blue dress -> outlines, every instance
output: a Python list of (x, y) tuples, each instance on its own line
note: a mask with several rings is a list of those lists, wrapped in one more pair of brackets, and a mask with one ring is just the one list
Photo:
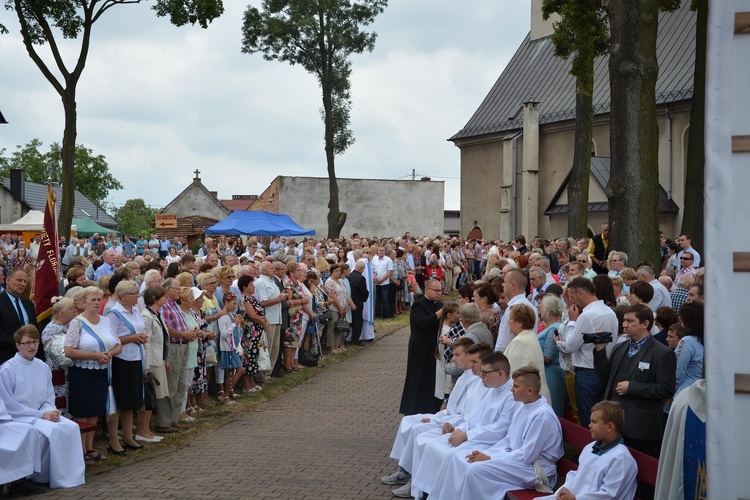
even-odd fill
[(565, 409), (566, 382), (564, 370), (560, 367), (559, 352), (554, 340), (554, 331), (558, 329), (561, 324), (559, 321), (550, 325), (537, 336), (542, 349), (544, 357), (553, 360), (548, 365), (545, 360), (545, 374), (552, 401), (551, 399), (550, 403), (557, 416), (563, 417)]
[[(238, 368), (243, 366), (243, 361), (235, 349), (228, 351), (221, 351), (221, 369), (231, 369)], [(233, 328), (233, 345), (240, 345), (242, 336), (239, 328)]]
[(677, 358), (676, 367), (676, 386), (675, 397), (683, 390), (702, 377), (703, 367), (704, 347), (697, 337), (691, 335), (687, 335), (681, 339), (675, 352)]

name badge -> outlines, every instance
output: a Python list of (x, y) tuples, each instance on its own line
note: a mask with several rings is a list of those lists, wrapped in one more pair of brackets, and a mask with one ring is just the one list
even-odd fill
[(650, 367), (650, 363), (646, 362), (639, 362), (638, 369), (642, 371), (644, 370), (648, 370)]

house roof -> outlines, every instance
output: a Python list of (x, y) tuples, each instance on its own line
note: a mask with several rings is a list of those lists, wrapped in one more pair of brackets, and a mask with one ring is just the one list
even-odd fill
[[(610, 157), (592, 157), (590, 165), (590, 174), (592, 179), (600, 186), (602, 190), (606, 189), (607, 184), (610, 176)], [(567, 175), (545, 211), (545, 215), (568, 214), (568, 204), (558, 204), (558, 201), (563, 193), (567, 188), (569, 184), (572, 171), (567, 174)], [(659, 184), (658, 191), (658, 213), (664, 215), (673, 215), (679, 213), (679, 208), (675, 202), (669, 198), (665, 189)], [(608, 202), (596, 202), (588, 204), (588, 213), (608, 212)]]
[(258, 195), (233, 195), (232, 199), (223, 199), (219, 200), (227, 209), (231, 211), (238, 210), (247, 210), (248, 206), (252, 204), (254, 200), (258, 199)]
[[(554, 45), (550, 36), (531, 41), (528, 34), (484, 100), (464, 127), (448, 140), (455, 140), (522, 128), (522, 105), (526, 102), (540, 102), (539, 124), (544, 124), (575, 119), (575, 78), (569, 74), (571, 59), (565, 60), (554, 56)], [(657, 43), (657, 57), (659, 65), (659, 74), (656, 85), (656, 105), (692, 99), (695, 53), (695, 32), (696, 14), (690, 10), (690, 2), (682, 2), (681, 7), (673, 13), (660, 13)], [(593, 102), (595, 115), (608, 113), (610, 109), (609, 59), (607, 54), (596, 59), (594, 69), (594, 97)]]
[(179, 218), (194, 216), (200, 216), (217, 220), (221, 220), (230, 214), (232, 211), (219, 201), (216, 196), (203, 185), (200, 178), (196, 175), (191, 183), (160, 212), (164, 214), (173, 213)]
[[(117, 226), (117, 222), (113, 219), (103, 210), (86, 197), (76, 190), (74, 202), (73, 217), (79, 219), (88, 218), (102, 226), (109, 228), (113, 228)], [(24, 181), (24, 199), (20, 200), (32, 210), (45, 211), (47, 200), (47, 185)], [(58, 185), (54, 187), (57, 197), (57, 206), (58, 216), (62, 198), (62, 187)], [(0, 184), (10, 192), (10, 179), (6, 178), (0, 178)]]

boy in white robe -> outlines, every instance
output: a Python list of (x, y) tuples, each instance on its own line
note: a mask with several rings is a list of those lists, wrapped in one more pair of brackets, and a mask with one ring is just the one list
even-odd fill
[(491, 347), (485, 343), (478, 343), (470, 346), (467, 350), (468, 359), (474, 379), (473, 384), (467, 388), (464, 405), (461, 412), (441, 419), (437, 419), (430, 425), (423, 427), (415, 427), (411, 432), (399, 459), (400, 469), (408, 474), (409, 482), (404, 486), (392, 492), (395, 496), (401, 494), (410, 496), (411, 486), (411, 475), (417, 464), (415, 460), (415, 450), (430, 440), (451, 432), (467, 418), (472, 415), (478, 410), (488, 390), (484, 385), (479, 377), (481, 370), (481, 358), (492, 351)]
[(508, 491), (531, 488), (541, 491), (552, 492), (548, 485), (556, 483), (556, 462), (563, 454), (562, 430), (558, 418), (544, 397), (540, 395), (541, 381), (538, 368), (531, 365), (517, 369), (513, 374), (513, 398), (521, 404), (514, 414), (507, 436), (484, 453), (476, 450), (466, 456), (454, 455), (443, 478), (442, 484), (436, 485), (434, 491), (430, 496), (431, 500), (455, 500), (462, 499), (503, 500)]
[(35, 357), (41, 337), (35, 325), (26, 325), (13, 334), (18, 353), (0, 367), (0, 397), (4, 400), (9, 414), (14, 421), (31, 424), (39, 434), (40, 462), (35, 469), (37, 473), (31, 479), (38, 483), (50, 483), (50, 488), (65, 488), (77, 486), (84, 483), (85, 468), (84, 459), (80, 452), (80, 427), (70, 420), (60, 416), (60, 411), (56, 408), (50, 368), (43, 362)]
[[(446, 408), (435, 414), (419, 414), (403, 416), (389, 457), (399, 461), (410, 440), (412, 433), (418, 434), (437, 427), (441, 428), (444, 422), (451, 417), (463, 413), (467, 400), (467, 394), (472, 386), (476, 384), (481, 384), (479, 377), (475, 376), (471, 368), (471, 362), (467, 351), (474, 343), (469, 337), (461, 337), (453, 343), (453, 361), (458, 367), (463, 369), (464, 373), (457, 380), (447, 404)], [(381, 478), (382, 483), (390, 485), (404, 484), (409, 480), (410, 474), (401, 468), (394, 473)]]
[(35, 462), (39, 462), (38, 456), (38, 437), (32, 426), (19, 422), (13, 422), (4, 403), (4, 398), (0, 396), (0, 494), (4, 495), (10, 492), (12, 483), (32, 475), (35, 471), (34, 467)]
[(453, 455), (460, 454), (464, 455), (479, 445), (493, 446), (506, 436), (514, 413), (519, 403), (514, 400), (511, 390), (510, 364), (506, 356), (499, 352), (491, 352), (483, 357), (480, 375), (484, 384), (489, 390), (480, 407), (473, 415), (467, 418), (460, 428), (456, 428), (450, 433), (431, 440), (415, 450), (416, 457), (414, 461), (417, 466), (413, 475), (411, 495), (418, 499), (422, 493), (432, 493), (434, 483), (440, 483), (439, 477), (445, 473)]
[(580, 453), (578, 470), (569, 472), (562, 487), (554, 494), (540, 498), (546, 500), (591, 500), (632, 499), (636, 495), (638, 467), (620, 435), (624, 419), (624, 413), (619, 403), (611, 401), (602, 401), (592, 407), (589, 427), (592, 437), (595, 441), (587, 445)]

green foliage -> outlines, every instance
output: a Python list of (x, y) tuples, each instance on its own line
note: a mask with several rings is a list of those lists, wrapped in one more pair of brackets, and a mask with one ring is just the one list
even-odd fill
[(123, 235), (128, 234), (135, 238), (142, 235), (147, 236), (152, 229), (155, 216), (160, 210), (157, 208), (152, 208), (146, 205), (143, 199), (128, 199), (122, 207), (111, 207), (110, 213), (115, 221), (117, 221), (119, 228)]
[(359, 2), (344, 0), (263, 0), (262, 10), (249, 6), (244, 15), (242, 52), (248, 54), (261, 53), (267, 61), (276, 60), (302, 66), (308, 72), (315, 75), (323, 91), (324, 104), (321, 115), (325, 124), (327, 118), (332, 119), (333, 131), (332, 143), (326, 146), (333, 146), (334, 154), (342, 154), (355, 140), (349, 128), (351, 103), (350, 90), (351, 61), (349, 55), (372, 51), (377, 37), (376, 33), (363, 31), (362, 27), (370, 25), (387, 5), (387, 0), (363, 0)]
[[(17, 146), (17, 150), (7, 157), (4, 149), (0, 150), (0, 177), (9, 177), (10, 169), (19, 168), (25, 170), (25, 179), (29, 182), (44, 184), (50, 179), (54, 182), (62, 182), (61, 151), (59, 143), (52, 143), (46, 152), (42, 151), (42, 142), (37, 139), (33, 139), (24, 146)], [(91, 149), (79, 144), (75, 148), (75, 189), (102, 208), (111, 190), (119, 190), (123, 188), (120, 182), (110, 173), (106, 159), (103, 155), (95, 155)]]
[(198, 24), (204, 29), (208, 27), (208, 23), (222, 15), (224, 11), (223, 2), (220, 0), (158, 0), (153, 7), (159, 17), (169, 16), (171, 23), (178, 27), (188, 24), (194, 25)]
[(570, 73), (574, 76), (581, 76), (594, 69), (590, 67), (590, 62), (597, 56), (605, 54), (609, 48), (609, 40), (608, 21), (600, 0), (544, 0), (543, 7), (544, 20), (554, 13), (561, 15), (561, 20), (554, 23), (554, 33), (551, 38), (555, 46), (555, 55), (562, 58), (567, 58), (573, 55), (572, 67)]

